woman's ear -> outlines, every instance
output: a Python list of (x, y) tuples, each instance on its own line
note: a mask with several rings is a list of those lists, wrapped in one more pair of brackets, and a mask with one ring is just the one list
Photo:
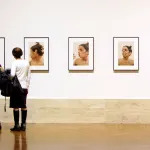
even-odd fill
[(132, 52), (129, 52), (129, 56), (131, 56)]
[(35, 49), (34, 53), (37, 53), (37, 49)]

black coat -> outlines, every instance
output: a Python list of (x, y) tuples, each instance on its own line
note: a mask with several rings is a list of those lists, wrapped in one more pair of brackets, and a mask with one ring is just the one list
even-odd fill
[(12, 88), (12, 84), (11, 81), (12, 83), (10, 75), (7, 71), (2, 72), (1, 70), (0, 72), (0, 85), (1, 95), (4, 96), (8, 96), (8, 98), (11, 94)]
[(19, 95), (24, 93), (24, 92), (16, 75), (12, 78), (10, 74), (11, 74), (10, 69), (7, 69), (7, 70), (3, 72), (1, 70), (0, 73), (0, 85), (1, 95), (4, 96), (10, 97), (12, 93), (12, 92), (17, 94)]

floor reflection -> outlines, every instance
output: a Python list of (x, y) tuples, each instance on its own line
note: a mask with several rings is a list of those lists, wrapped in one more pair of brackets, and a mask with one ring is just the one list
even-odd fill
[(0, 131), (0, 143), (1, 141), (1, 129)]
[(25, 132), (10, 132), (10, 128), (13, 124), (4, 124), (0, 134), (0, 150), (150, 150), (150, 125), (148, 124), (144, 125), (132, 124), (94, 124), (28, 124), (28, 130)]
[(26, 132), (12, 132), (12, 133), (14, 136), (14, 149), (12, 150), (27, 150), (27, 145)]

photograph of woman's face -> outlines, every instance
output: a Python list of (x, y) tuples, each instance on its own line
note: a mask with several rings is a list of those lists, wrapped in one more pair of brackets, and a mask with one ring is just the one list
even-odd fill
[(126, 58), (124, 59), (129, 58), (129, 56), (133, 53), (131, 52), (130, 52), (127, 46), (123, 46), (122, 49), (122, 54), (123, 58)]
[(82, 46), (79, 45), (78, 49), (78, 53), (79, 57), (83, 59), (88, 57), (88, 53), (89, 54), (87, 50), (86, 52), (86, 49)]
[(77, 70), (83, 71), (94, 70), (94, 38), (92, 37), (69, 37), (68, 40), (68, 68), (71, 72), (72, 69), (72, 71)]
[(34, 43), (30, 43), (30, 65), (33, 66), (43, 66), (44, 64), (44, 48), (43, 43), (36, 42)]
[(73, 65), (76, 66), (80, 65), (81, 67), (81, 65), (84, 66), (88, 66), (89, 64), (89, 57), (88, 59), (89, 53), (89, 43), (87, 42), (83, 42), (85, 43), (74, 43), (74, 49), (73, 58), (74, 60)]
[(121, 66), (134, 66), (134, 44), (133, 42), (129, 42), (125, 41), (127, 42), (119, 42), (118, 45), (118, 65)]
[(31, 67), (31, 71), (49, 71), (49, 37), (25, 37), (24, 40), (24, 49), (25, 59), (29, 62)]

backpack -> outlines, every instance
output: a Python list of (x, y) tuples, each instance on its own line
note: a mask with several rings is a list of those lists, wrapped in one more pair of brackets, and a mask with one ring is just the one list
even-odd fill
[(3, 72), (1, 70), (0, 73), (0, 86), (1, 94), (2, 96), (6, 96), (9, 97), (10, 96), (12, 91), (12, 88), (11, 81), (12, 83), (10, 75), (7, 70)]
[(1, 95), (4, 96), (5, 96), (5, 101), (4, 110), (6, 113), (6, 96), (9, 97), (10, 97), (12, 90), (11, 79), (10, 75), (10, 71), (7, 70), (3, 72), (3, 71), (0, 70), (0, 85)]
[(18, 79), (17, 75), (15, 75), (12, 80), (10, 89), (11, 91), (17, 93), (15, 94), (19, 94), (19, 95), (24, 93), (24, 92)]

